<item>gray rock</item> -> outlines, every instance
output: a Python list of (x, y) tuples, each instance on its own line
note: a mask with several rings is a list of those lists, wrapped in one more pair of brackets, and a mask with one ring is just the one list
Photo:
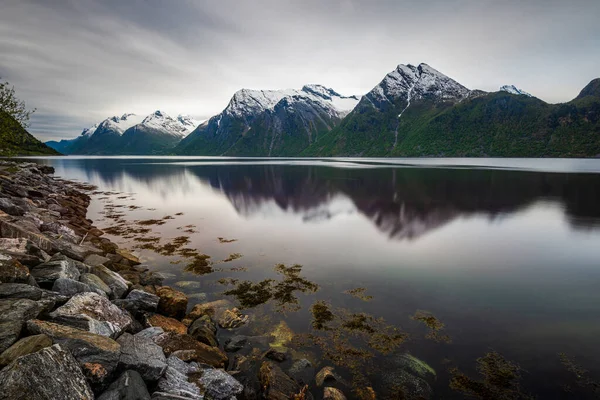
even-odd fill
[(93, 269), (94, 268), (88, 265), (87, 265), (80, 261), (72, 259), (60, 253), (56, 253), (51, 257), (49, 261), (66, 261), (72, 266), (78, 269), (81, 275), (82, 274), (87, 273), (91, 273)]
[(105, 336), (115, 338), (130, 327), (132, 323), (132, 319), (129, 314), (113, 304), (105, 297), (94, 293), (88, 292), (74, 295), (66, 304), (60, 307), (49, 315), (52, 320), (59, 323)]
[(60, 294), (51, 290), (43, 289), (41, 289), (42, 293), (42, 295), (41, 300), (48, 301), (52, 301), (54, 302), (56, 306), (60, 306), (66, 303), (70, 298), (70, 297)]
[(35, 226), (29, 226), (25, 227), (26, 221), (20, 219), (19, 223), (13, 223), (3, 219), (0, 219), (0, 236), (6, 238), (23, 238), (28, 239), (38, 247), (46, 252), (53, 252), (56, 248), (51, 240), (44, 235), (35, 231)]
[(315, 375), (315, 369), (311, 363), (306, 359), (299, 359), (294, 362), (288, 371), (289, 376), (293, 378), (298, 383), (303, 386), (311, 383)]
[(4, 352), (17, 341), (20, 336), (24, 323), (31, 318), (36, 318), (44, 309), (44, 304), (28, 299), (4, 299), (0, 301), (0, 353)]
[(101, 255), (103, 254), (102, 250), (96, 248), (88, 245), (83, 245), (81, 246), (65, 239), (55, 238), (52, 243), (55, 249), (59, 252), (74, 260), (83, 262), (85, 258), (91, 254), (97, 254)]
[(0, 352), (3, 352), (12, 346), (18, 339), (21, 333), (23, 325), (23, 321), (0, 321)]
[(75, 280), (79, 280), (80, 273), (78, 269), (66, 260), (60, 260), (58, 261), (51, 261), (44, 263), (32, 268), (30, 271), (31, 275), (35, 278), (38, 283), (43, 286), (51, 286), (58, 278), (66, 278)]
[(49, 260), (49, 256), (46, 252), (42, 250), (29, 240), (24, 238), (0, 238), (0, 248), (2, 252), (16, 259), (23, 264), (31, 267)]
[(6, 198), (0, 198), (0, 210), (1, 210), (10, 215), (15, 216), (20, 216), (24, 215), (25, 211), (24, 209), (20, 207), (15, 204), (10, 200)]
[(88, 285), (84, 283), (70, 279), (64, 278), (59, 278), (53, 283), (52, 290), (62, 295), (68, 296), (72, 296), (79, 293), (94, 292), (103, 296), (107, 297), (105, 293), (101, 291), (97, 291), (93, 289)]
[(152, 395), (152, 400), (190, 400), (190, 397), (179, 396), (174, 394), (171, 394), (163, 392), (154, 392)]
[(230, 375), (221, 369), (208, 369), (203, 371), (202, 375), (198, 381), (199, 385), (204, 389), (204, 394), (210, 398), (216, 400), (235, 400), (237, 395), (241, 394), (244, 388), (243, 385)]
[(95, 254), (91, 254), (84, 259), (84, 264), (94, 267), (111, 263), (110, 259), (106, 257), (99, 255)]
[(147, 338), (151, 339), (160, 335), (164, 333), (164, 330), (160, 327), (151, 327), (144, 329), (136, 334), (135, 336)]
[(26, 337), (18, 341), (0, 355), (0, 369), (7, 365), (19, 357), (24, 355), (33, 353), (52, 345), (52, 340), (46, 335), (42, 334), (40, 335), (35, 335)]
[(94, 385), (99, 386), (103, 386), (110, 377), (117, 367), (120, 355), (120, 345), (115, 341), (110, 338), (67, 326), (57, 324), (45, 321), (33, 319), (26, 322), (27, 331), (31, 334), (45, 334), (51, 338), (55, 344), (57, 343), (70, 351), (80, 364), (84, 373), (89, 381)]
[(147, 292), (135, 289), (130, 292), (125, 299), (118, 299), (113, 301), (113, 303), (125, 309), (134, 315), (137, 316), (144, 312), (156, 312), (159, 301), (159, 297)]
[(226, 341), (224, 348), (226, 352), (235, 352), (241, 349), (248, 343), (248, 339), (246, 336), (240, 335), (235, 335)]
[(59, 400), (89, 400), (95, 398), (77, 362), (70, 353), (57, 344), (35, 353), (23, 356), (17, 359), (0, 372), (0, 400), (44, 400), (48, 399)]
[(264, 388), (266, 388), (265, 393), (265, 397), (268, 399), (284, 399), (289, 398), (300, 391), (300, 386), (292, 379), (284, 373), (278, 365), (270, 361), (264, 361), (260, 369), (259, 378), (261, 383)]
[(4, 283), (0, 285), (0, 299), (4, 298), (7, 299), (21, 299), (40, 300), (42, 296), (42, 291), (37, 287), (26, 284), (20, 283)]
[(89, 273), (82, 273), (79, 280), (83, 283), (97, 290), (93, 290), (96, 292), (100, 291), (106, 294), (107, 298), (112, 296), (112, 291), (109, 286), (104, 283), (99, 277), (93, 274)]
[(203, 398), (199, 387), (195, 384), (188, 381), (188, 376), (191, 374), (200, 371), (196, 363), (192, 363), (188, 364), (173, 356), (170, 356), (167, 361), (167, 368), (164, 375), (158, 382), (157, 391), (173, 395), (181, 396), (187, 399), (202, 400)]
[(28, 268), (20, 263), (19, 261), (14, 259), (10, 256), (0, 254), (0, 282), (7, 283), (27, 283), (30, 279), (30, 272)]
[(208, 315), (203, 315), (192, 323), (188, 329), (188, 334), (197, 340), (210, 346), (217, 347), (218, 343), (216, 337), (217, 328)]
[(151, 338), (125, 333), (116, 341), (121, 345), (121, 354), (119, 362), (119, 367), (123, 369), (128, 369), (136, 371), (147, 381), (156, 381), (163, 375), (167, 366), (166, 360), (162, 348), (154, 343)]
[(97, 398), (97, 400), (150, 400), (150, 395), (144, 381), (138, 372), (129, 370), (131, 371), (126, 371), (114, 382), (110, 386), (104, 393)]
[(44, 222), (40, 227), (41, 232), (51, 232), (59, 235), (63, 237), (72, 237), (78, 239), (77, 244), (81, 238), (77, 235), (75, 233), (72, 229), (58, 222)]
[(106, 267), (101, 265), (94, 267), (93, 273), (99, 277), (112, 291), (115, 298), (121, 298), (127, 291), (131, 283), (123, 278), (118, 274), (110, 270)]

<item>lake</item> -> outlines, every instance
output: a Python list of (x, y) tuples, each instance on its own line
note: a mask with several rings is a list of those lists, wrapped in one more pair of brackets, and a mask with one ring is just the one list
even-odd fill
[[(296, 333), (293, 341), (282, 346), (295, 358), (305, 357), (319, 366), (332, 365), (348, 387), (373, 387), (379, 398), (398, 398), (399, 385), (410, 395), (449, 399), (465, 398), (464, 392), (449, 388), (450, 377), (470, 377), (468, 384), (484, 379), (477, 372), (477, 359), (488, 354), (479, 367), (506, 366), (521, 377), (502, 389), (484, 380), (477, 389), (492, 395), (521, 392), (543, 399), (594, 398), (593, 380), (600, 377), (600, 160), (454, 159), (247, 159), (188, 157), (167, 158), (153, 157), (57, 157), (32, 160), (54, 166), (59, 177), (87, 182), (97, 186), (88, 215), (101, 228), (109, 228), (110, 237), (124, 247), (135, 248), (147, 267), (164, 273), (167, 283), (191, 295), (191, 304), (225, 298), (243, 307), (252, 322), (234, 333), (259, 335), (283, 327)], [(196, 250), (193, 266), (179, 252), (182, 246)], [(126, 228), (138, 225), (136, 221), (147, 221), (145, 233)], [(588, 372), (576, 379), (574, 362)], [(233, 333), (219, 331), (221, 343)]]

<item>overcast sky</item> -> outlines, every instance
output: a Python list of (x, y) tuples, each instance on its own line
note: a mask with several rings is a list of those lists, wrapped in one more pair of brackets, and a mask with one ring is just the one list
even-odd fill
[(265, 89), (298, 88), (307, 83), (320, 83), (345, 94), (365, 94), (398, 64), (425, 62), (468, 87), (492, 91), (504, 84), (513, 84), (548, 102), (559, 102), (571, 100), (592, 79), (600, 76), (600, 0), (594, 0), (296, 0), (0, 0), (0, 76), (12, 83), (27, 106), (37, 108), (29, 131), (43, 140), (75, 137), (83, 129), (110, 116), (131, 112), (146, 115), (158, 108), (172, 115), (182, 113), (205, 119), (221, 111), (239, 88)]

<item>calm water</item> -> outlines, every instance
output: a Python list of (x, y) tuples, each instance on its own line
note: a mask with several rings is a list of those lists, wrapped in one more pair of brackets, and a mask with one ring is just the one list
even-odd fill
[[(315, 293), (294, 292), (298, 303), (283, 313), (275, 300), (248, 310), (255, 321), (241, 332), (264, 329), (284, 320), (295, 333), (312, 332), (310, 306), (320, 299), (341, 313), (366, 313), (406, 332), (411, 337), (388, 357), (373, 351), (372, 361), (358, 368), (365, 370), (386, 365), (396, 354), (408, 352), (431, 365), (438, 377), (430, 381), (434, 398), (463, 398), (462, 394), (448, 389), (449, 368), (456, 367), (476, 378), (475, 360), (493, 349), (523, 368), (522, 389), (542, 399), (593, 398), (593, 394), (579, 389), (575, 380), (559, 360), (558, 353), (565, 352), (589, 372), (589, 377), (600, 378), (600, 160), (269, 160), (186, 158), (69, 158), (36, 159), (55, 167), (58, 176), (92, 183), (102, 190), (121, 194), (96, 194), (89, 215), (102, 228), (114, 223), (103, 214), (105, 205), (137, 205), (141, 209), (117, 208), (128, 221), (174, 216), (163, 225), (149, 227), (165, 241), (181, 235), (190, 235), (191, 247), (211, 256), (216, 272), (201, 276), (185, 271), (184, 264), (171, 264), (180, 257), (161, 256), (150, 250), (137, 251), (150, 268), (167, 273), (169, 285), (182, 280), (200, 282), (182, 290), (211, 300), (222, 298), (222, 292), (233, 287), (218, 282), (222, 277), (257, 282), (267, 278), (282, 280), (273, 268), (278, 263), (302, 265), (301, 276), (320, 287)], [(410, 318), (418, 310), (427, 310), (446, 326), (439, 334), (449, 335), (451, 343), (428, 339), (426, 326)], [(367, 302), (343, 292), (360, 287), (373, 298)], [(369, 378), (376, 388), (383, 387), (380, 372)], [(243, 256), (231, 262), (218, 263), (235, 252)], [(349, 343), (361, 347), (360, 337), (349, 334)], [(318, 358), (323, 357), (319, 346), (306, 346)], [(117, 236), (116, 241), (132, 246), (140, 243)], [(348, 369), (337, 367), (347, 380), (353, 379)], [(217, 238), (238, 239), (231, 243), (220, 243)], [(571, 385), (572, 393), (564, 392), (563, 385)], [(194, 233), (182, 233), (191, 224)]]

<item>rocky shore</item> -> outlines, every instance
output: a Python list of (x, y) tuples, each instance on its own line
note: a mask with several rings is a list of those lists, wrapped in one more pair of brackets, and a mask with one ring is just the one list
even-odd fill
[[(248, 321), (230, 302), (223, 300), (189, 306), (185, 294), (163, 284), (163, 276), (143, 266), (142, 260), (109, 240), (85, 217), (91, 199), (86, 193), (94, 188), (52, 177), (53, 168), (0, 160), (0, 399), (99, 399), (103, 400), (180, 399), (311, 399), (309, 385), (327, 399), (345, 399), (343, 392), (329, 384), (337, 379), (330, 366), (317, 372), (308, 360), (300, 359), (284, 370), (281, 363), (286, 357), (275, 337), (252, 337), (233, 335), (224, 343), (219, 343), (217, 333), (221, 328), (233, 331)], [(241, 348), (251, 349), (242, 355)]]

